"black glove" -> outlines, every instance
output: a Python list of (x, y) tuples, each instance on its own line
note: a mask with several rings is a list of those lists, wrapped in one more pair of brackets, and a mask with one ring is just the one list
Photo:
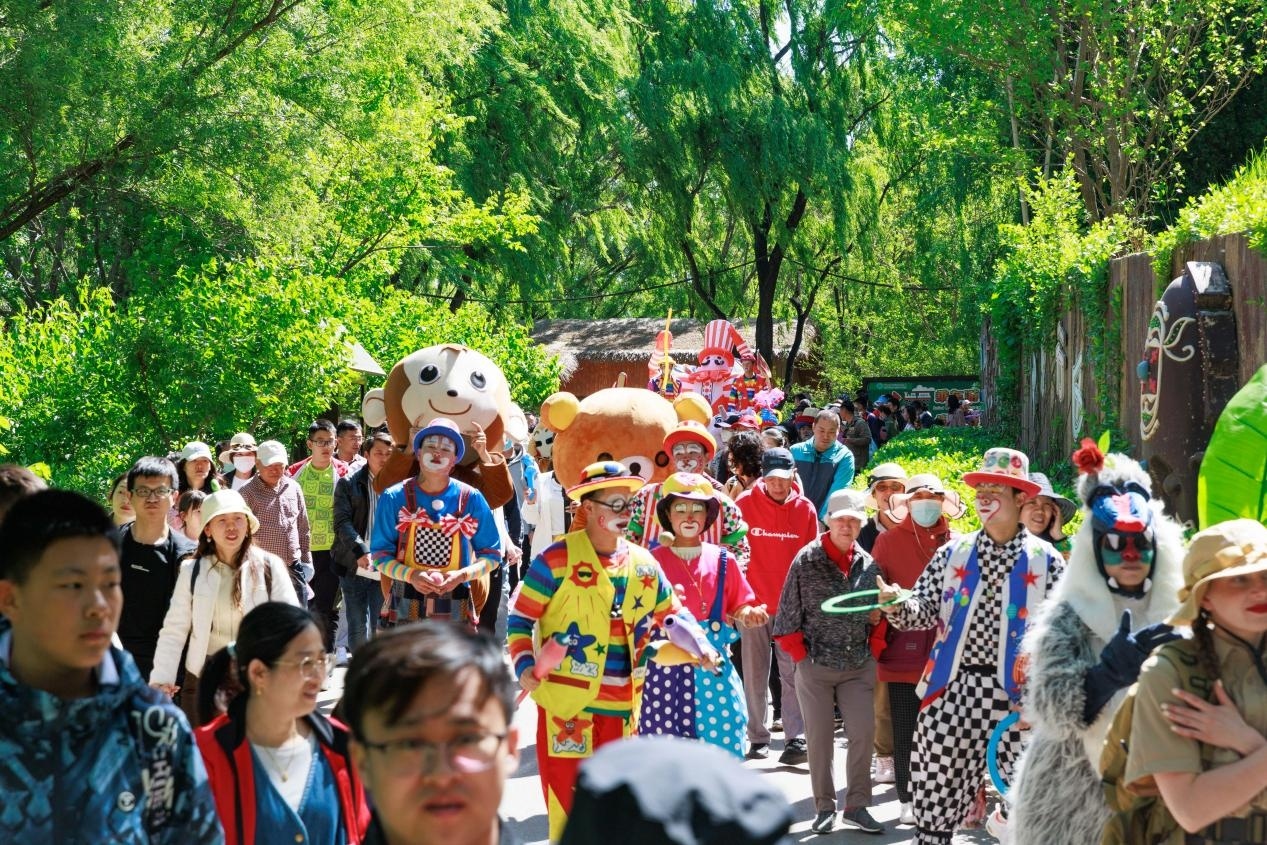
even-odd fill
[(1118, 631), (1101, 652), (1099, 663), (1089, 669), (1084, 680), (1085, 702), (1083, 717), (1086, 724), (1090, 724), (1117, 691), (1135, 682), (1142, 666), (1153, 650), (1164, 643), (1180, 638), (1170, 625), (1163, 623), (1156, 623), (1131, 633), (1132, 616), (1128, 608), (1123, 613)]

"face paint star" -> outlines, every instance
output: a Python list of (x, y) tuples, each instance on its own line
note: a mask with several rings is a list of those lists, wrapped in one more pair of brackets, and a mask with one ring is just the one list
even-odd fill
[(567, 656), (577, 663), (587, 663), (588, 661), (585, 651), (586, 648), (594, 644), (597, 640), (597, 636), (581, 634), (578, 622), (572, 621), (564, 635), (568, 643)]

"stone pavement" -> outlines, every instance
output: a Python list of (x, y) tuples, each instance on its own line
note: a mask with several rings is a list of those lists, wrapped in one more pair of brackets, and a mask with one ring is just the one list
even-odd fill
[[(895, 826), (899, 805), (892, 785), (876, 785), (871, 813), (886, 829), (883, 834), (868, 834), (855, 829), (838, 827), (829, 834), (821, 835), (810, 832), (809, 826), (814, 815), (807, 765), (785, 766), (776, 762), (783, 745), (780, 737), (776, 732), (768, 760), (745, 760), (743, 765), (758, 771), (778, 785), (793, 806), (794, 823), (783, 843), (812, 843), (816, 845), (838, 845), (872, 843), (876, 845), (892, 845), (911, 841), (913, 828)], [(501, 812), (527, 845), (547, 845), (547, 818), (535, 761), (536, 709), (528, 699), (517, 711), (514, 722), (519, 729), (520, 765), (506, 785)], [(328, 688), (319, 696), (319, 707), (328, 714), (341, 695), (344, 667), (336, 668)], [(953, 845), (993, 845), (995, 839), (982, 830), (960, 831), (953, 839)], [(838, 790), (844, 787), (844, 733), (837, 731), (837, 768)]]

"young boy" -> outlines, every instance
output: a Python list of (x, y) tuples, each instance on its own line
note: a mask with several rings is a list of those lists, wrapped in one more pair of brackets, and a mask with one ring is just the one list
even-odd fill
[(44, 490), (17, 501), (0, 528), (0, 699), (0, 841), (15, 843), (222, 843), (223, 837), (203, 766), (184, 715), (160, 694), (150, 689), (127, 653), (111, 646), (122, 605), (121, 569), (110, 516), (91, 500), (70, 491)]

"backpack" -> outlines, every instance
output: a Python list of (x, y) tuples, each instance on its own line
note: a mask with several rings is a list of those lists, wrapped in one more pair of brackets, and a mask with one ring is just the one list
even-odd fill
[[(1107, 733), (1099, 764), (1104, 797), (1111, 815), (1103, 830), (1099, 845), (1155, 845), (1166, 841), (1178, 828), (1178, 824), (1166, 807), (1152, 777), (1142, 778), (1133, 784), (1126, 783), (1125, 776), (1130, 749), (1129, 745), (1133, 720), (1133, 706), (1138, 685), (1131, 686), (1125, 698), (1117, 710)], [(1163, 645), (1152, 654), (1169, 662), (1175, 668), (1181, 688), (1210, 700), (1213, 698), (1213, 681), (1203, 673), (1197, 646), (1193, 639), (1179, 639)], [(1212, 761), (1212, 750), (1201, 744), (1202, 767), (1208, 769)]]

